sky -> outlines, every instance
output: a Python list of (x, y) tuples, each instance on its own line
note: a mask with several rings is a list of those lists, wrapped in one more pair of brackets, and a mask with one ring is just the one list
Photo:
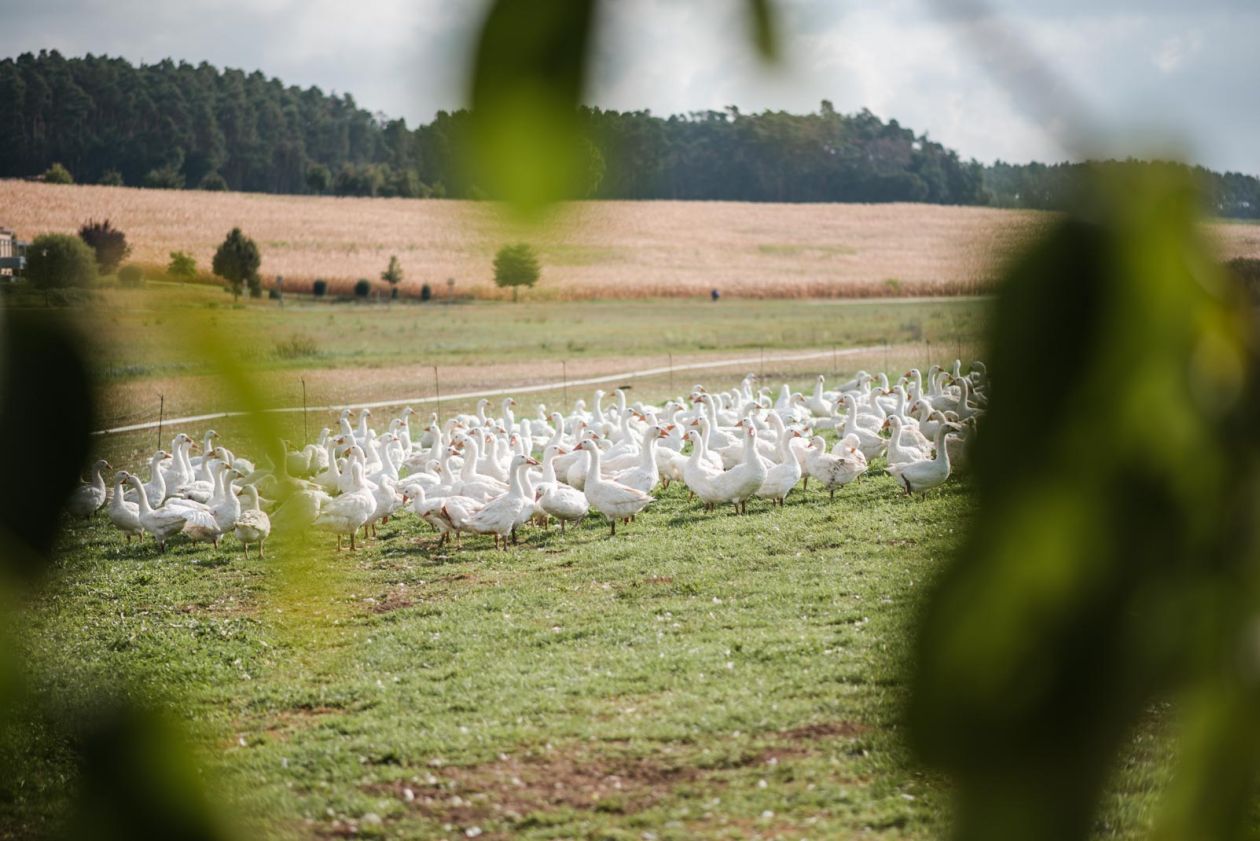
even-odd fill
[[(1260, 50), (1253, 45), (1260, 28), (1260, 1), (1246, 0), (993, 0), (982, 10), (971, 0), (779, 0), (783, 55), (780, 64), (768, 68), (752, 53), (742, 0), (601, 0), (587, 101), (592, 105), (665, 114), (711, 109), (814, 111), (825, 98), (843, 113), (868, 108), (983, 162), (1055, 161), (1095, 156), (1177, 157), (1218, 169), (1260, 174)], [(351, 94), (362, 107), (419, 123), (464, 104), (470, 43), (488, 0), (95, 0), (0, 0), (0, 56), (54, 47), (66, 55), (109, 54), (149, 63), (168, 58), (262, 71), (292, 84)]]

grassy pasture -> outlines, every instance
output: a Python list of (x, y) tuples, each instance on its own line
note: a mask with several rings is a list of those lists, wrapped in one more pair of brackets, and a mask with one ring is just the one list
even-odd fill
[[(220, 551), (181, 544), (161, 558), (148, 546), (128, 546), (103, 519), (67, 528), (53, 576), (12, 619), (19, 645), (36, 664), (41, 697), (73, 700), (92, 679), (126, 686), (177, 711), (211, 791), (247, 837), (548, 838), (936, 838), (946, 830), (948, 787), (915, 766), (902, 742), (900, 719), (915, 611), (974, 513), (965, 479), (919, 501), (904, 500), (890, 478), (877, 470), (829, 501), (821, 492), (795, 493), (781, 512), (757, 503), (747, 517), (704, 513), (677, 485), (613, 540), (597, 517), (568, 534), (530, 532), (513, 552), (497, 553), (475, 538), (458, 551), (436, 552), (427, 526), (404, 514), (358, 554), (336, 553), (329, 539), (269, 550), (269, 559), (244, 561), (231, 538)], [(108, 420), (148, 420), (158, 388), (167, 395), (167, 416), (223, 407), (231, 397), (206, 361), (190, 358), (179, 329), (194, 319), (211, 325), (282, 404), (294, 403), (294, 381), (307, 377), (313, 402), (350, 402), (427, 389), (432, 364), (438, 364), (446, 391), (552, 382), (563, 360), (571, 378), (681, 361), (883, 342), (890, 346), (858, 357), (766, 365), (766, 381), (808, 387), (814, 374), (889, 369), (975, 357), (983, 304), (976, 301), (662, 301), (392, 306), (247, 304), (237, 309), (216, 289), (151, 285), (143, 290), (104, 290), (93, 306), (77, 311), (106, 376), (101, 395)], [(1135, 837), (1147, 825), (1167, 775), (1169, 748), (1157, 709), (1116, 772), (1099, 837)], [(39, 758), (13, 800), (0, 799), (0, 837), (30, 837), (54, 825), (68, 789), (58, 747), (32, 728), (23, 749)], [(753, 365), (634, 381), (633, 397), (656, 400), (700, 382), (724, 387)], [(148, 431), (100, 440), (101, 451), (119, 465), (137, 469), (156, 438)], [(286, 357), (273, 350), (296, 335), (313, 337), (317, 355)], [(211, 424), (236, 446), (248, 428), (231, 419)], [(300, 440), (300, 415), (281, 418), (286, 434)], [(311, 434), (332, 416), (312, 417)], [(471, 407), (447, 400), (443, 412)]]

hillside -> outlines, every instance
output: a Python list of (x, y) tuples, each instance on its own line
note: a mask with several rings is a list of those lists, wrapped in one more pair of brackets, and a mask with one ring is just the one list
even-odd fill
[[(455, 294), (499, 297), (491, 281), (491, 261), (497, 247), (526, 237), (538, 246), (544, 267), (541, 285), (527, 294), (535, 298), (592, 298), (705, 295), (713, 287), (728, 295), (764, 297), (835, 297), (964, 294), (982, 290), (1003, 254), (1049, 216), (1040, 212), (908, 204), (761, 204), (710, 202), (577, 202), (564, 207), (547, 230), (527, 233), (505, 227), (493, 204), (485, 202), (283, 196), (51, 185), (0, 180), (0, 223), (27, 238), (46, 231), (73, 232), (86, 218), (108, 218), (127, 233), (136, 261), (162, 267), (173, 249), (190, 251), (203, 269), (227, 231), (238, 224), (260, 244), (266, 281), (283, 274), (288, 289), (309, 289), (314, 278), (325, 278), (344, 291), (359, 277), (378, 278), (391, 255), (398, 254), (405, 272), (404, 290), (414, 294), (427, 281), (438, 295), (448, 294), (447, 278), (456, 279)], [(1222, 223), (1211, 226), (1225, 256), (1260, 256), (1260, 225)]]

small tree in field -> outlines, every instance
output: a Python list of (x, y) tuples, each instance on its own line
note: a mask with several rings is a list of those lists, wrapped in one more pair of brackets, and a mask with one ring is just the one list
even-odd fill
[(26, 276), (34, 287), (46, 290), (70, 287), (87, 287), (97, 278), (97, 265), (92, 250), (77, 237), (63, 234), (45, 234), (35, 238), (28, 248)]
[(181, 251), (170, 252), (170, 261), (167, 268), (167, 273), (170, 277), (186, 280), (190, 280), (196, 277), (196, 259), (189, 254)]
[(97, 264), (102, 274), (112, 274), (131, 250), (126, 241), (125, 233), (112, 226), (108, 219), (101, 222), (90, 220), (81, 226), (78, 232), (80, 238), (94, 251)]
[(212, 272), (226, 280), (235, 300), (239, 297), (247, 283), (252, 296), (261, 297), (261, 279), (258, 274), (261, 260), (259, 251), (253, 240), (245, 236), (239, 228), (234, 228), (227, 236), (213, 257)]
[(532, 287), (538, 280), (540, 276), (539, 262), (533, 250), (527, 243), (503, 246), (498, 252), (494, 260), (495, 284), (501, 288), (512, 288), (514, 302), (518, 300), (518, 290), (520, 286)]
[(400, 264), (396, 256), (391, 256), (387, 269), (381, 275), (381, 279), (387, 282), (390, 286), (390, 300), (392, 301), (398, 297), (398, 285), (403, 279), (404, 275)]

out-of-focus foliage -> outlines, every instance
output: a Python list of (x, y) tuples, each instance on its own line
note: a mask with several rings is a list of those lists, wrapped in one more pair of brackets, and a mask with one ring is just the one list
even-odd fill
[(1260, 303), (1260, 259), (1239, 257), (1226, 262), (1226, 266), (1244, 286), (1252, 297), (1253, 301)]
[(493, 196), (503, 198), (520, 211), (531, 212), (553, 201), (580, 193), (585, 171), (577, 154), (581, 147), (577, 110), (585, 91), (588, 43), (595, 23), (596, 0), (554, 0), (543, 5), (525, 0), (499, 0), (492, 5), (482, 27), (476, 49), (470, 95), (470, 164), (478, 182)]
[[(89, 369), (81, 336), (54, 311), (12, 310), (0, 312), (0, 433), (9, 442), (48, 441), (52, 446), (12, 446), (5, 457), (11, 480), (0, 484), (0, 601), (5, 619), (0, 624), (0, 801), (10, 803), (33, 796), (52, 796), (51, 792), (29, 789), (28, 770), (48, 759), (37, 751), (54, 750), (72, 766), (72, 776), (64, 782), (67, 810), (60, 827), (60, 837), (91, 841), (136, 838), (207, 840), (222, 837), (189, 759), (177, 736), (146, 706), (102, 688), (79, 687), (81, 696), (93, 699), (87, 704), (34, 694), (41, 664), (20, 662), (17, 648), (7, 639), (14, 604), (51, 566), (50, 556), (65, 503), (88, 456), (94, 409)], [(4, 827), (0, 832), (22, 834), (22, 827)], [(78, 238), (66, 237), (87, 252)]]
[(1231, 284), (1200, 235), (1195, 185), (1181, 169), (1169, 168), (1093, 172), (1074, 212), (1013, 263), (991, 313), (990, 370), (993, 397), (973, 454), (979, 513), (923, 613), (910, 719), (913, 740), (929, 764), (949, 774), (956, 788), (956, 838), (1067, 840), (1087, 837), (1110, 769), (1119, 749), (1155, 699), (1179, 692), (1184, 715), (1181, 760), (1160, 832), (1168, 838), (1231, 838), (1243, 835), (1260, 753), (1260, 674), (1254, 621), (1260, 601), (1260, 568), (1256, 564), (1260, 389), (1254, 321), (1237, 284)]
[(118, 273), (118, 280), (120, 284), (125, 287), (138, 287), (144, 285), (144, 272), (142, 267), (134, 263), (123, 266)]
[(105, 274), (113, 273), (122, 261), (129, 255), (131, 250), (126, 241), (125, 233), (115, 227), (107, 219), (100, 222), (91, 219), (79, 228), (78, 235), (93, 250), (100, 273)]
[(36, 237), (28, 247), (26, 277), (36, 288), (51, 289), (88, 286), (97, 279), (97, 262), (93, 252), (79, 237), (63, 234), (45, 234)]

